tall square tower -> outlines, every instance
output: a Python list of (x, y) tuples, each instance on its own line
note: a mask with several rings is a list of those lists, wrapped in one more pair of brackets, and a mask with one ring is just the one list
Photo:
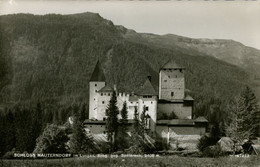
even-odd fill
[(183, 100), (185, 96), (185, 87), (184, 72), (185, 68), (178, 66), (174, 61), (170, 60), (160, 69), (159, 76), (159, 99), (170, 100), (170, 101), (179, 100)]

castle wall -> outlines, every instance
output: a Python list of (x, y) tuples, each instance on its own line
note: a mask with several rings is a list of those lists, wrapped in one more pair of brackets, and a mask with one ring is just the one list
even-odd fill
[(101, 89), (101, 88), (105, 86), (105, 82), (96, 82), (92, 81), (90, 82), (89, 83), (89, 117), (90, 119), (94, 118), (97, 119), (98, 115), (97, 111), (97, 107), (98, 103), (97, 104), (98, 99), (98, 95), (97, 91)]
[(163, 113), (167, 113), (165, 114), (170, 115), (173, 111), (175, 114), (178, 118), (179, 119), (191, 119), (192, 117), (192, 106), (184, 106), (183, 103), (158, 103), (158, 108), (157, 112)]
[(160, 71), (160, 82), (159, 99), (175, 100), (178, 99), (184, 99), (184, 92), (185, 86), (184, 75), (184, 71), (181, 69), (168, 69), (166, 70), (164, 69)]
[(156, 127), (155, 123), (157, 120), (157, 97), (155, 96), (150, 97), (152, 98), (145, 98), (142, 96), (141, 96), (138, 101), (139, 103), (138, 109), (139, 115), (141, 115), (143, 111), (143, 107), (145, 106), (148, 110), (146, 110), (146, 114), (148, 114), (151, 118), (150, 124), (150, 128), (153, 130), (155, 130), (155, 125)]
[(205, 127), (185, 126), (175, 126), (161, 125), (157, 125), (156, 130), (157, 135), (161, 136), (170, 146), (170, 149), (176, 149), (180, 148), (188, 150), (195, 150), (197, 149), (197, 145), (201, 136), (205, 134)]
[(87, 129), (88, 132), (95, 134), (105, 134), (106, 133), (105, 130), (106, 132), (105, 125), (106, 124), (86, 124), (88, 125), (84, 125), (85, 129)]

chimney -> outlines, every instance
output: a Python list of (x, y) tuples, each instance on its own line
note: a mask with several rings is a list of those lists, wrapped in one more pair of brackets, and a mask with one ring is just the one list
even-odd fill
[(152, 76), (150, 75), (149, 75), (147, 77), (151, 83)]

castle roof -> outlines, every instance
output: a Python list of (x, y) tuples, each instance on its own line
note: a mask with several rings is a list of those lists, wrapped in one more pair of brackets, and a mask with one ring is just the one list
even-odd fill
[(99, 93), (112, 92), (113, 92), (113, 89), (109, 86), (107, 85), (105, 86), (98, 91)]
[(194, 120), (190, 119), (173, 119), (171, 120), (159, 120), (158, 119), (157, 124), (162, 125), (169, 125), (167, 126), (174, 125), (180, 125), (193, 126), (194, 124)]
[(157, 95), (157, 94), (149, 79), (147, 79), (144, 84), (137, 92), (138, 95), (149, 95), (154, 96), (152, 95)]
[(138, 101), (138, 96), (134, 95), (133, 95), (129, 97), (129, 101), (131, 102)]
[(105, 76), (102, 69), (101, 68), (99, 61), (97, 61), (95, 68), (90, 79), (90, 81), (104, 81), (105, 83)]
[(205, 117), (201, 116), (197, 118), (196, 117), (195, 122), (208, 122), (208, 121)]
[(193, 101), (194, 100), (190, 95), (186, 95), (188, 96), (185, 96), (184, 100), (189, 101)]
[(176, 63), (173, 59), (170, 59), (169, 61), (165, 63), (161, 69), (184, 69), (184, 67), (182, 67), (177, 64)]

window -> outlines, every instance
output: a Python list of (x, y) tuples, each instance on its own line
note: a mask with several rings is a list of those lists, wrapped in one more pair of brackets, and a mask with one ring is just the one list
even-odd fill
[(167, 82), (167, 80), (164, 80), (164, 82)]
[(94, 100), (95, 102), (95, 97)]
[(102, 101), (102, 105), (103, 104), (106, 102)]
[(130, 103), (133, 104), (133, 102)]
[(167, 77), (170, 78), (170, 76)]
[(153, 104), (152, 100), (151, 103), (152, 104)]
[(182, 72), (182, 69), (180, 69), (180, 72)]
[(103, 93), (101, 93), (101, 96), (103, 96)]
[(97, 92), (97, 90), (94, 91)]
[(149, 109), (149, 107), (145, 107), (146, 111), (150, 110)]
[(95, 84), (95, 88), (97, 85), (98, 84)]
[(103, 121), (106, 121), (106, 119), (107, 118), (103, 117)]
[(110, 96), (110, 93), (108, 93), (108, 96)]
[(171, 92), (171, 96), (173, 97), (174, 96), (174, 92)]

